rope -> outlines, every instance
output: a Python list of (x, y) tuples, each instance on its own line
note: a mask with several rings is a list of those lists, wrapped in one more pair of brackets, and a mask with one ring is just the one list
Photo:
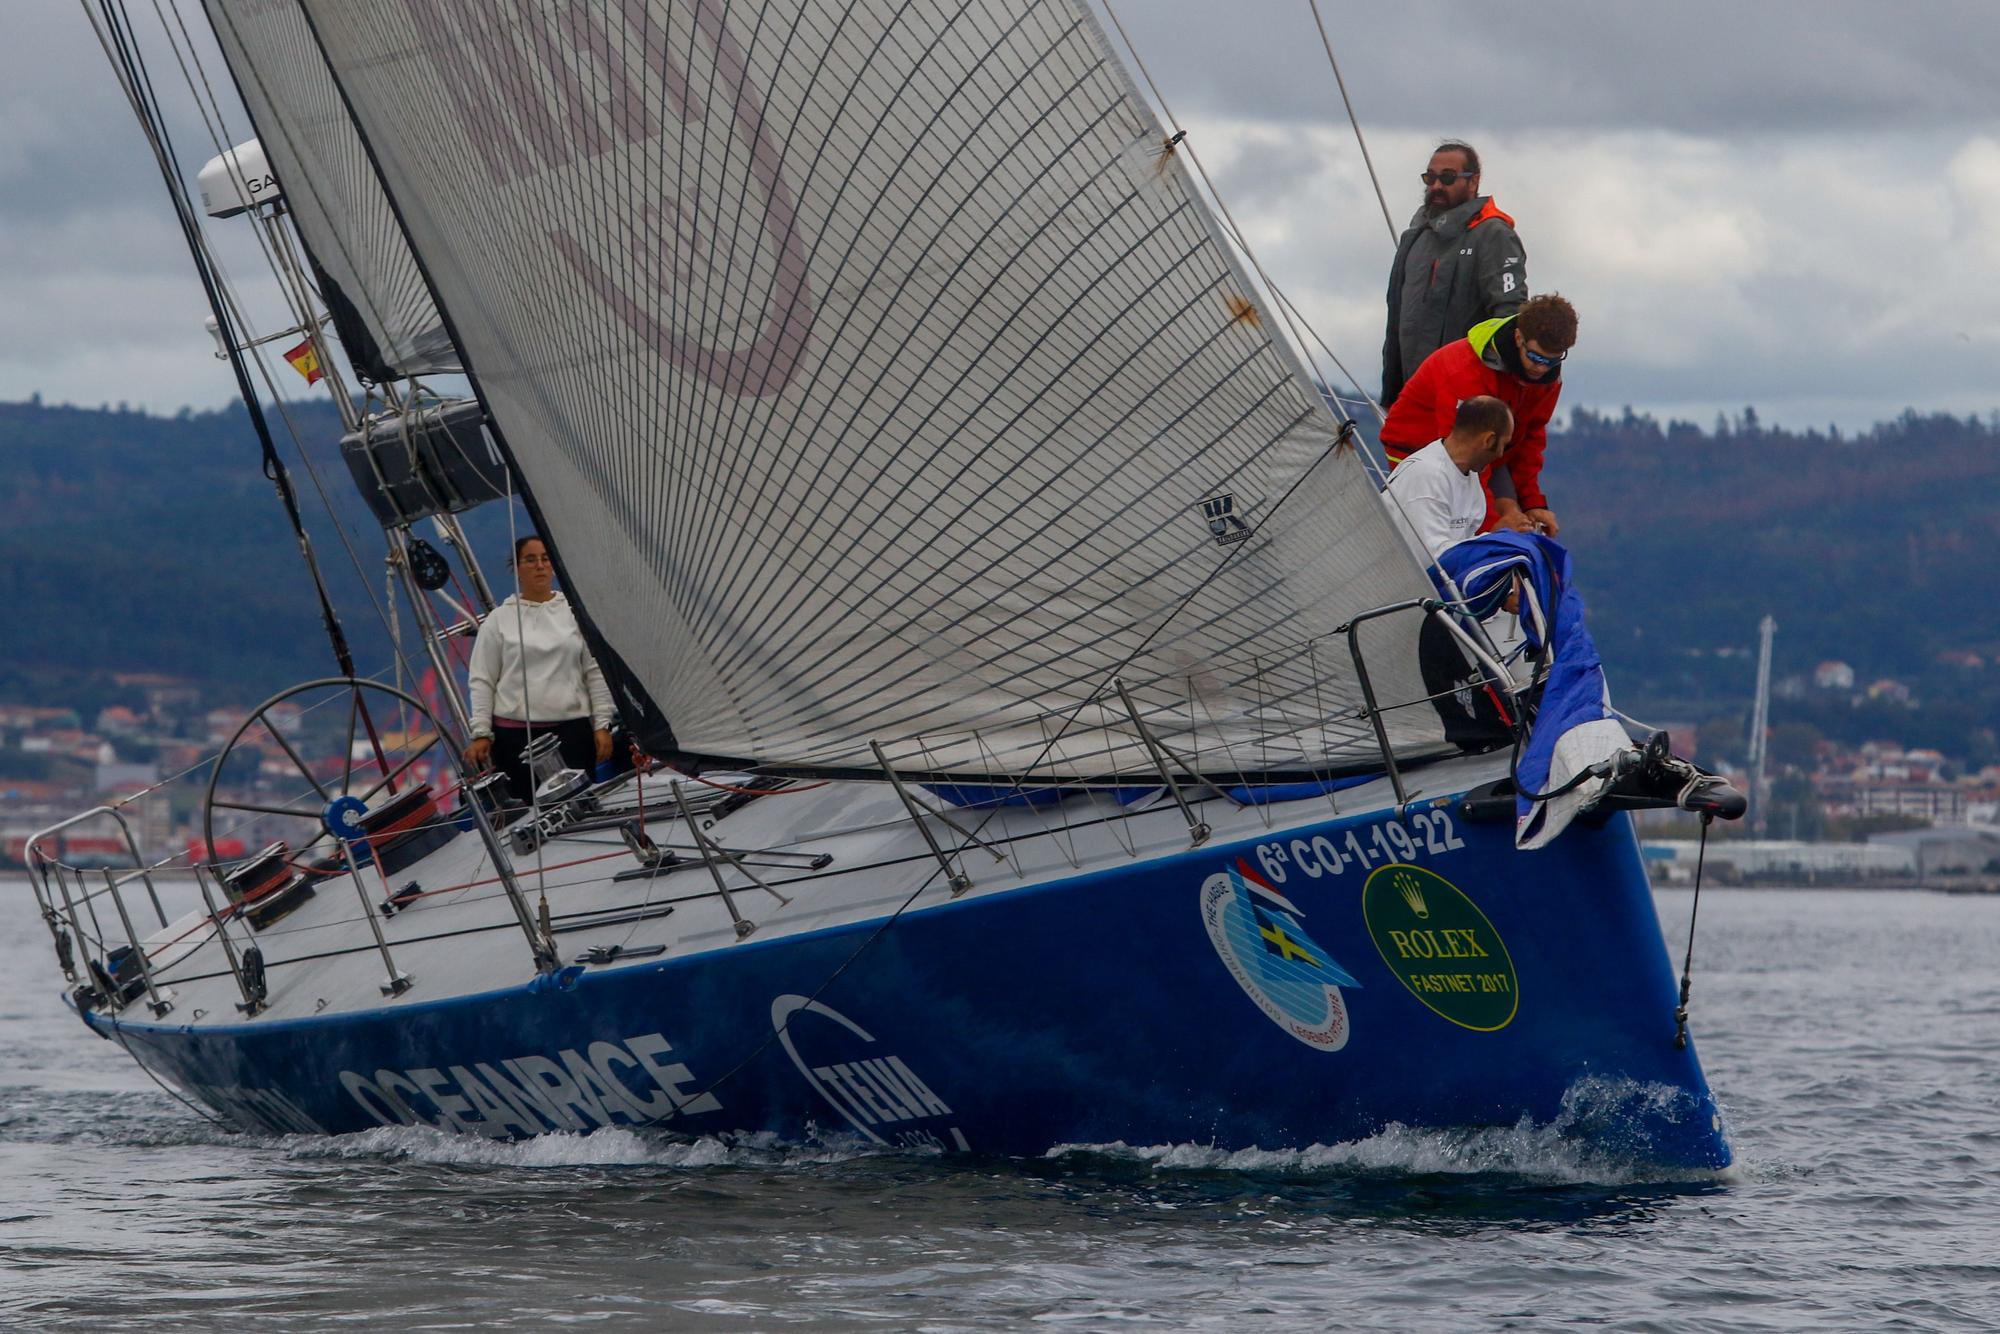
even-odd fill
[(825, 786), (832, 780), (822, 780), (809, 783), (769, 789), (749, 788), (712, 781), (667, 765), (670, 769), (691, 781), (713, 789), (733, 794), (751, 796), (787, 795), (801, 793)]
[(1674, 1044), (1675, 1050), (1684, 1050), (1687, 1044), (1688, 1007), (1691, 990), (1691, 970), (1700, 895), (1709, 829), (1715, 817), (1705, 812), (1701, 818), (1701, 830), (1686, 952), (1680, 985), (1678, 1005), (1674, 1015), (1676, 1026)]
[(157, 1074), (134, 1052), (121, 1027), (115, 1019), (107, 1017), (106, 1027), (109, 1034), (155, 1085), (202, 1119), (224, 1131), (232, 1133), (238, 1128), (216, 1116), (167, 1083)]

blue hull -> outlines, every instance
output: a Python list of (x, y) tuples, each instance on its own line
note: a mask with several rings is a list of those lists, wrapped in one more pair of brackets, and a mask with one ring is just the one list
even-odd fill
[(1544, 851), (1515, 852), (1508, 823), (1470, 827), (1439, 810), (1418, 812), (1394, 841), (1380, 812), (931, 908), (900, 917), (641, 964), (581, 969), (477, 996), (323, 1018), (187, 1028), (109, 1020), (143, 1063), (246, 1128), (343, 1132), (403, 1121), (506, 1137), (607, 1124), (662, 1124), (691, 1133), (767, 1130), (792, 1139), (835, 1130), (884, 1142), (1031, 1155), (1065, 1142), (1290, 1147), (1358, 1140), (1388, 1127), (1560, 1124), (1600, 1148), (1680, 1171), (1724, 1168), (1731, 1151), (1692, 1046), (1674, 1047), (1675, 983), (1629, 821), (1573, 829)]

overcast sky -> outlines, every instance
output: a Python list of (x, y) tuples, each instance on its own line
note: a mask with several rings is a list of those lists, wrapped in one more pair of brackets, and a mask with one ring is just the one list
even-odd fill
[[(1911, 407), (1982, 413), (2000, 408), (2000, 109), (1989, 66), (2000, 41), (2000, 5), (1981, 0), (1890, 5), (1862, 0), (1543, 0), (1534, 4), (1408, 0), (1394, 6), (1320, 0), (1398, 228), (1421, 201), (1416, 176), (1439, 137), (1468, 137), (1485, 155), (1485, 190), (1518, 220), (1533, 289), (1569, 295), (1583, 319), (1564, 402), (1611, 409), (1626, 405), (1703, 422), (1753, 403), (1768, 422), (1858, 427)], [(226, 402), (234, 385), (200, 325), (205, 309), (149, 157), (74, 0), (8, 0), (0, 77), (0, 400), (125, 401), (165, 410)], [(1113, 0), (1125, 25), (1268, 269), (1371, 391), (1378, 385), (1384, 286), (1393, 244), (1348, 127), (1305, 0)], [(191, 173), (212, 150), (180, 96), (182, 150)], [(251, 278), (244, 223), (223, 224), (237, 273)], [(198, 0), (180, 0), (192, 27), (200, 23)], [(163, 56), (155, 78), (179, 79)]]

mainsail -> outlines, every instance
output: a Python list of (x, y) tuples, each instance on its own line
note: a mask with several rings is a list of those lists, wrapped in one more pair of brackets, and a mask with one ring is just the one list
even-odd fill
[[(1275, 332), (1163, 133), (1086, 10), (1072, 0), (609, 0), (301, 0), (515, 463), (611, 656), (663, 709), (683, 750), (775, 765), (870, 766), (873, 740), (910, 768), (982, 773), (1100, 773), (1131, 765), (1133, 740), (1109, 683), (1122, 678), (1150, 726), (1172, 743), (1266, 772), (1357, 760), (1375, 751), (1343, 640), (1324, 638), (1357, 611), (1430, 593), (1313, 383)], [(1416, 699), (1415, 616), (1369, 623), (1369, 668), (1383, 700)], [(1390, 738), (1405, 750), (1440, 739), (1428, 708), (1390, 713)]]
[(324, 292), (352, 361), (371, 378), (458, 371), (458, 359), (415, 261), (296, 0), (204, 0), (207, 12), (267, 156), (278, 177), (300, 233), (329, 290)]

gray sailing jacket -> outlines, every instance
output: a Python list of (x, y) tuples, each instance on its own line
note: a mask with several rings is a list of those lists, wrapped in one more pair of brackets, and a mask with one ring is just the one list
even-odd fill
[(1383, 358), (1383, 388), (1380, 401), (1385, 408), (1393, 402), (1406, 381), (1433, 351), (1461, 337), (1480, 321), (1514, 314), (1527, 295), (1525, 253), (1510, 217), (1482, 195), (1431, 219), (1420, 208), (1400, 239), (1388, 286), (1388, 316)]

